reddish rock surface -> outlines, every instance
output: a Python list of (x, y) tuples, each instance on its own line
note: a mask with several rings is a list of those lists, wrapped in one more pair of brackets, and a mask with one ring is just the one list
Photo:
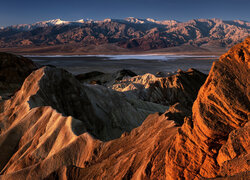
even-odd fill
[[(219, 61), (214, 63), (205, 84), (201, 88), (197, 98), (193, 106), (193, 113), (192, 118), (187, 119), (183, 126), (179, 129), (177, 134), (169, 149), (166, 153), (166, 174), (168, 179), (176, 179), (180, 178), (191, 179), (203, 177), (210, 178), (220, 175), (233, 175), (249, 169), (249, 154), (250, 150), (249, 141), (249, 125), (246, 123), (249, 121), (250, 103), (249, 79), (250, 47), (250, 37), (243, 42), (235, 46), (227, 53), (222, 56)], [(242, 168), (238, 165), (242, 163)], [(220, 173), (220, 167), (222, 168)], [(236, 163), (240, 161), (241, 163)]]
[[(249, 141), (249, 131), (250, 93), (249, 89), (250, 38), (237, 45), (215, 62), (205, 83), (201, 88), (192, 109), (192, 116), (185, 118), (182, 127), (175, 126), (175, 112), (179, 112), (177, 104), (163, 114), (156, 113), (148, 116), (142, 125), (129, 132), (124, 132), (120, 138), (105, 142), (99, 140), (90, 135), (86, 125), (74, 117), (61, 115), (57, 110), (58, 106), (44, 106), (44, 99), (56, 101), (61, 105), (60, 99), (56, 93), (47, 98), (46, 91), (50, 89), (40, 85), (37, 80), (49, 76), (41, 69), (31, 74), (36, 77), (33, 83), (29, 77), (25, 80), (31, 84), (31, 88), (23, 87), (13, 98), (0, 104), (0, 125), (1, 129), (0, 136), (1, 179), (126, 179), (180, 179), (225, 178), (231, 179), (240, 178), (249, 179), (249, 154), (250, 150)], [(37, 95), (35, 99), (29, 98), (33, 95)], [(49, 77), (58, 75), (51, 73)]]

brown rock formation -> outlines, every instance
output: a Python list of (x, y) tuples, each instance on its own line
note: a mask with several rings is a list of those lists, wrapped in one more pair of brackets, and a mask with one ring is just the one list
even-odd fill
[[(215, 62), (205, 83), (201, 88), (194, 104), (192, 117), (186, 117), (182, 127), (178, 128), (171, 119), (175, 118), (174, 113), (179, 111), (178, 104), (163, 114), (156, 113), (148, 116), (142, 125), (129, 132), (123, 133), (121, 137), (107, 142), (102, 142), (93, 137), (99, 132), (89, 128), (89, 124), (94, 128), (99, 121), (88, 119), (79, 119), (67, 115), (77, 116), (73, 111), (76, 107), (75, 102), (80, 106), (84, 102), (90, 111), (85, 111), (85, 107), (81, 107), (83, 113), (107, 111), (113, 102), (116, 106), (121, 100), (118, 95), (114, 98), (102, 99), (97, 92), (104, 96), (109, 90), (102, 89), (78, 85), (72, 75), (61, 70), (52, 71), (51, 68), (42, 68), (31, 74), (26, 80), (20, 91), (12, 98), (1, 104), (0, 125), (0, 151), (1, 173), (0, 179), (99, 179), (189, 179), (212, 178), (219, 176), (234, 178), (249, 178), (249, 132), (250, 93), (249, 88), (249, 63), (250, 37), (243, 42), (234, 47), (217, 62)], [(60, 76), (66, 82), (64, 88), (53, 90), (55, 81), (48, 85), (44, 83), (54, 78), (58, 80)], [(118, 115), (125, 118), (121, 121), (116, 120), (121, 123), (129, 117), (128, 109), (117, 109)], [(63, 103), (63, 96), (66, 96), (67, 103), (71, 103), (72, 108)], [(141, 102), (133, 107), (145, 107), (145, 104)], [(102, 100), (109, 101), (102, 106)], [(132, 119), (137, 119), (134, 113)], [(90, 101), (89, 97), (96, 99)], [(91, 114), (94, 119), (96, 114)], [(64, 112), (64, 116), (58, 112)], [(84, 97), (82, 102), (80, 96)], [(80, 113), (78, 117), (84, 116)], [(171, 111), (172, 115), (168, 116)]]
[[(68, 146), (68, 144), (75, 142), (76, 146), (82, 140), (76, 136), (88, 131), (86, 139), (93, 139), (89, 141), (100, 142), (92, 138), (104, 140), (108, 140), (120, 137), (122, 133), (128, 131), (140, 125), (149, 114), (154, 112), (165, 111), (167, 107), (149, 102), (137, 101), (127, 98), (121, 93), (113, 91), (101, 86), (87, 86), (83, 85), (71, 74), (64, 70), (50, 67), (43, 67), (30, 74), (23, 84), (22, 88), (10, 99), (0, 104), (0, 160), (1, 164), (0, 168), (3, 173), (7, 173), (14, 172), (28, 166), (32, 166), (37, 162), (43, 161), (42, 159), (47, 158), (54, 154), (57, 156), (60, 149)], [(61, 166), (67, 161), (72, 164), (71, 160), (66, 160), (70, 155), (66, 153), (62, 162)], [(92, 150), (89, 146), (84, 143), (80, 146), (84, 146), (83, 153), (87, 153), (84, 148)], [(69, 153), (76, 150), (71, 147)], [(77, 156), (77, 161), (81, 158)], [(51, 165), (59, 162), (55, 161)]]
[(149, 73), (142, 75), (137, 75), (131, 71), (123, 69), (114, 73), (103, 73), (94, 71), (84, 74), (80, 74), (75, 77), (83, 83), (99, 84), (117, 91), (122, 92), (128, 97), (133, 99), (137, 99), (141, 100), (169, 106), (174, 106), (170, 108), (168, 114), (170, 117), (172, 113), (176, 117), (175, 121), (182, 124), (185, 116), (190, 116), (192, 113), (192, 105), (197, 96), (198, 92), (200, 88), (204, 83), (206, 79), (207, 75), (204, 74), (194, 69), (190, 69), (187, 71), (178, 70), (175, 74), (171, 75), (161, 72), (157, 73), (158, 78), (154, 75)]
[(126, 78), (120, 81), (115, 83), (111, 88), (117, 91), (124, 92), (124, 93), (133, 96), (133, 94), (136, 98), (165, 105), (173, 105), (177, 102), (187, 107), (191, 107), (198, 94), (198, 91), (205, 81), (207, 76), (204, 74), (194, 69), (189, 69), (187, 72), (179, 70), (177, 74), (166, 77), (157, 77), (153, 74), (149, 74), (141, 75), (130, 78)]
[(129, 78), (124, 78), (123, 80), (116, 82), (112, 85), (109, 85), (109, 87), (117, 91), (123, 92), (126, 96), (145, 101), (153, 102), (159, 104), (171, 106), (166, 114), (180, 124), (183, 124), (183, 120), (185, 116), (190, 116), (192, 113), (192, 107), (193, 103), (197, 96), (198, 92), (200, 88), (204, 83), (206, 79), (207, 75), (204, 74), (194, 69), (190, 69), (187, 71), (178, 70), (176, 74), (163, 77), (156, 77), (155, 75), (151, 74), (140, 75)]
[[(169, 149), (166, 153), (166, 174), (168, 179), (182, 179), (180, 178), (191, 179), (203, 177), (209, 178), (214, 177), (220, 174), (220, 166), (222, 169), (222, 175), (233, 175), (249, 169), (249, 154), (250, 150), (248, 133), (250, 130), (248, 125), (250, 108), (249, 74), (250, 53), (250, 38), (247, 38), (244, 42), (239, 44), (232, 48), (229, 52), (222, 56), (219, 61), (214, 63), (209, 75), (205, 83), (200, 90), (197, 98), (193, 106), (193, 112), (192, 119), (187, 119), (183, 126), (179, 129), (177, 134)], [(243, 167), (237, 167), (239, 160)]]

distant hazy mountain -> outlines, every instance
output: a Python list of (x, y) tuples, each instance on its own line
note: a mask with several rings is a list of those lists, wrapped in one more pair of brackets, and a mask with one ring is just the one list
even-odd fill
[(200, 48), (223, 47), (228, 48), (241, 41), (250, 34), (250, 23), (248, 22), (239, 20), (225, 21), (218, 19), (197, 19), (186, 22), (180, 22), (172, 20), (157, 21), (153, 19), (140, 19), (132, 17), (124, 19), (106, 19), (102, 21), (84, 20), (83, 19), (76, 21), (65, 21), (58, 19), (39, 22), (32, 24), (27, 24), (15, 25), (3, 28), (0, 28), (0, 48), (21, 47), (25, 48), (40, 47), (47, 47), (65, 45), (69, 45), (77, 47), (87, 47), (95, 45), (111, 44), (121, 48), (137, 50), (147, 50), (165, 48), (183, 45), (189, 45)]

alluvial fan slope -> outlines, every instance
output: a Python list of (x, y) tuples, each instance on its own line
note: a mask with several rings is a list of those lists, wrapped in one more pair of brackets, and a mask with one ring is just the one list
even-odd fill
[[(156, 113), (148, 116), (141, 125), (140, 115), (163, 107), (152, 103), (128, 99), (127, 95), (99, 86), (83, 85), (70, 74), (63, 70), (52, 68), (42, 68), (32, 73), (25, 81), (21, 89), (10, 99), (1, 103), (0, 126), (0, 152), (1, 172), (0, 179), (189, 179), (212, 178), (220, 176), (226, 177), (249, 178), (249, 131), (250, 94), (249, 87), (250, 37), (242, 43), (237, 45), (215, 62), (205, 83), (201, 88), (192, 108), (192, 116), (185, 118), (182, 127), (175, 126), (175, 119), (178, 112), (170, 109), (164, 113)], [(123, 132), (120, 138), (104, 142), (112, 137), (117, 137)], [(173, 109), (178, 109), (178, 105), (174, 104)], [(131, 131), (131, 127), (139, 126)], [(126, 132), (129, 125), (130, 132)]]

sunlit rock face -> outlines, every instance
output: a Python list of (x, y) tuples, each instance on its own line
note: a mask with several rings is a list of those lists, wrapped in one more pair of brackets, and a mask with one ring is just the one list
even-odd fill
[[(82, 85), (73, 75), (62, 69), (47, 67), (42, 68), (33, 72), (25, 81), (21, 89), (9, 101), (3, 102), (4, 113), (11, 107), (20, 107), (23, 103), (28, 105), (29, 109), (44, 106), (49, 106), (66, 116), (72, 116), (82, 121), (93, 135), (99, 139), (106, 140), (117, 138), (125, 131), (130, 131), (131, 129), (140, 125), (148, 114), (155, 112), (163, 112), (168, 108), (165, 106), (153, 103), (141, 101), (137, 101), (128, 98), (121, 93), (106, 88), (102, 86), (94, 85)], [(104, 128), (110, 126), (113, 130)]]
[[(69, 73), (62, 69), (44, 67), (35, 71), (27, 77), (20, 90), (10, 99), (0, 103), (0, 179), (149, 179), (196, 179), (232, 176), (239, 178), (249, 178), (249, 114), (250, 103), (249, 78), (249, 63), (250, 37), (242, 43), (237, 45), (215, 62), (205, 83), (201, 88), (192, 107), (192, 115), (184, 118), (184, 123), (180, 128), (176, 123), (176, 118), (180, 119), (186, 115), (179, 115), (180, 106), (176, 103), (166, 111), (162, 105), (130, 99), (126, 95), (98, 85), (83, 85)], [(140, 118), (150, 112), (162, 111), (166, 113), (153, 113), (144, 120)], [(128, 127), (132, 128), (127, 131)]]
[[(205, 83), (200, 90), (197, 98), (193, 106), (193, 113), (192, 118), (187, 119), (183, 126), (179, 129), (175, 139), (166, 153), (166, 174), (168, 179), (176, 179), (180, 178), (191, 179), (203, 177), (209, 178), (218, 176), (220, 173), (225, 176), (228, 175), (233, 175), (250, 169), (246, 164), (249, 160), (249, 127), (248, 123), (249, 119), (250, 105), (249, 101), (250, 97), (249, 88), (250, 38), (247, 38), (244, 42), (235, 46), (227, 53), (222, 56), (219, 61), (214, 63), (209, 75)], [(242, 167), (237, 166), (242, 163)]]
[[(94, 154), (94, 143), (100, 143), (100, 140), (105, 141), (121, 137), (122, 133), (129, 132), (134, 128), (139, 126), (148, 115), (155, 112), (163, 112), (169, 107), (153, 103), (130, 99), (121, 93), (96, 85), (83, 85), (71, 74), (64, 70), (50, 67), (44, 67), (35, 71), (28, 76), (24, 82), (21, 88), (11, 99), (1, 102), (0, 107), (0, 148), (1, 174), (11, 174), (26, 167), (35, 168), (39, 168), (35, 164), (51, 158), (48, 163), (52, 166), (47, 168), (48, 172), (54, 171), (62, 165), (74, 165), (82, 167), (84, 165), (85, 157), (89, 157), (87, 150)], [(43, 177), (47, 172), (40, 172), (38, 177)], [(56, 155), (59, 159), (54, 161)], [(82, 148), (77, 148), (79, 143)], [(90, 147), (87, 145), (90, 140)], [(87, 153), (86, 156), (81, 153)]]
[(129, 96), (147, 101), (153, 102), (165, 105), (173, 105), (178, 102), (184, 106), (191, 107), (195, 99), (196, 99), (199, 88), (203, 85), (206, 79), (206, 75), (194, 69), (190, 69), (186, 71), (179, 70), (175, 75), (170, 75), (166, 77), (158, 77), (154, 75), (149, 73), (142, 75), (135, 76), (130, 78), (126, 78), (120, 81), (113, 84), (111, 88), (117, 91), (123, 92)]
[[(155, 75), (153, 74), (147, 73), (143, 75), (137, 75), (131, 71), (123, 69), (125, 70), (118, 71), (114, 73), (103, 73), (95, 71), (83, 74), (80, 74), (75, 77), (85, 84), (99, 84), (101, 85), (122, 93), (126, 95), (126, 97), (164, 105), (168, 106), (172, 106), (171, 109), (173, 113), (174, 108), (185, 111), (185, 116), (192, 114), (192, 105), (196, 98), (200, 88), (204, 83), (207, 77), (208, 76), (194, 69), (190, 69), (186, 71), (179, 70), (172, 74), (168, 74), (163, 72), (159, 72)], [(183, 117), (181, 121), (183, 124)]]

